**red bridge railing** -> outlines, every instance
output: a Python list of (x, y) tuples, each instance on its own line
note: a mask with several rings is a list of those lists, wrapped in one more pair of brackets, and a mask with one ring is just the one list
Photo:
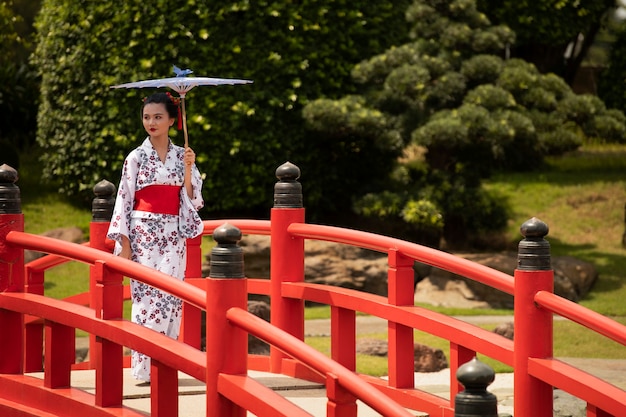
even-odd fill
[[(514, 367), (514, 407), (516, 416), (552, 417), (552, 389), (557, 387), (587, 401), (587, 416), (626, 416), (626, 391), (552, 357), (552, 314), (572, 320), (619, 343), (626, 344), (626, 327), (553, 294), (547, 227), (535, 218), (523, 225), (518, 267), (513, 277), (444, 252), (389, 237), (359, 231), (305, 223), (298, 168), (288, 163), (278, 169), (271, 220), (205, 220), (205, 234), (213, 234), (218, 246), (213, 250), (241, 252), (236, 244), (243, 233), (271, 236), (271, 279), (244, 278), (237, 265), (228, 267), (223, 275), (212, 265), (209, 279), (201, 278), (202, 257), (199, 239), (189, 242), (187, 278), (184, 283), (111, 254), (105, 236), (110, 215), (104, 207), (110, 198), (103, 184), (94, 205), (90, 245), (78, 245), (24, 233), (16, 179), (6, 166), (0, 167), (0, 368), (0, 414), (8, 416), (77, 415), (143, 415), (122, 407), (123, 346), (142, 351), (153, 358), (151, 393), (152, 415), (172, 416), (178, 413), (177, 371), (182, 371), (207, 384), (206, 416), (244, 416), (248, 410), (259, 416), (272, 415), (298, 416), (311, 415), (247, 376), (248, 368), (324, 382), (328, 391), (327, 416), (356, 416), (357, 397), (384, 415), (408, 415), (404, 407), (433, 415), (451, 417), (455, 412), (455, 399), (464, 387), (454, 378), (459, 368), (480, 353)], [(416, 260), (486, 284), (514, 296), (515, 341), (413, 304), (413, 264)], [(388, 254), (388, 297), (340, 288), (306, 283), (304, 278), (304, 241), (310, 238), (361, 247)], [(131, 277), (180, 297), (185, 302), (181, 341), (173, 340), (122, 319), (122, 299), (127, 298), (121, 277)], [(450, 401), (414, 387), (413, 356), (413, 333), (416, 328), (450, 341)], [(388, 381), (356, 373), (356, 312), (377, 316), (388, 321), (389, 375)], [(90, 292), (67, 300), (53, 300), (43, 294), (44, 272), (68, 259), (90, 264)], [(304, 302), (308, 300), (331, 306), (331, 354), (328, 358), (304, 344)], [(85, 366), (96, 370), (96, 393), (92, 396), (69, 386), (70, 370)], [(245, 311), (249, 293), (270, 295), (272, 320), (269, 324)], [(74, 329), (83, 329), (91, 335), (89, 364), (74, 365)], [(247, 333), (270, 343), (270, 356), (247, 355)], [(206, 338), (223, 343), (207, 343), (208, 352), (200, 352), (201, 311), (207, 314)], [(50, 254), (23, 267), (23, 249), (37, 250)], [(26, 374), (43, 369), (43, 382)]]

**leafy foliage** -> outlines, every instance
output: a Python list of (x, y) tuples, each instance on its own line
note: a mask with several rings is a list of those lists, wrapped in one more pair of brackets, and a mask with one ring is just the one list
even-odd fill
[[(375, 180), (376, 170), (366, 171), (362, 158), (367, 142), (355, 143), (345, 136), (322, 140), (302, 129), (301, 108), (313, 98), (333, 97), (350, 92), (350, 68), (364, 56), (370, 56), (406, 39), (408, 30), (403, 14), (410, 0), (368, 1), (305, 0), (300, 2), (258, 1), (239, 0), (235, 1), (174, 2), (162, 0), (93, 1), (44, 0), (38, 23), (39, 43), (34, 61), (42, 76), (42, 103), (39, 114), (38, 142), (47, 150), (44, 159), (46, 177), (62, 179), (62, 192), (75, 193), (88, 190), (103, 177), (115, 181), (126, 153), (144, 138), (139, 117), (140, 99), (153, 91), (109, 90), (110, 85), (131, 81), (172, 76), (172, 64), (192, 69), (195, 75), (251, 79), (255, 84), (244, 86), (197, 87), (186, 96), (190, 144), (196, 152), (199, 168), (206, 175), (205, 188), (206, 211), (239, 213), (268, 208), (272, 201), (273, 171), (287, 159), (298, 165), (305, 176), (307, 207), (330, 207), (343, 199), (345, 191), (329, 184), (343, 183), (349, 186)], [(180, 143), (181, 133), (172, 131), (173, 140)]]
[(30, 144), (34, 143), (37, 102), (36, 97), (39, 84), (36, 75), (27, 62), (26, 58), (31, 46), (27, 31), (22, 27), (26, 25), (24, 19), (15, 10), (16, 6), (13, 1), (2, 1), (0, 5), (0, 146), (4, 150), (1, 163), (7, 163), (17, 169), (19, 165), (18, 151), (26, 149)]
[[(473, 0), (440, 1), (436, 0), (415, 0), (407, 12), (413, 41), (386, 51), (356, 65), (353, 70), (353, 79), (362, 85), (360, 97), (351, 96), (350, 100), (359, 103), (358, 112), (365, 117), (375, 115), (376, 125), (391, 132), (384, 135), (397, 137), (407, 149), (416, 145), (425, 151), (416, 155), (425, 161), (426, 167), (409, 158), (401, 159), (399, 167), (389, 172), (390, 181), (380, 188), (373, 184), (362, 199), (355, 201), (356, 212), (366, 215), (381, 212), (375, 207), (387, 207), (392, 200), (395, 214), (405, 213), (410, 209), (416, 211), (413, 201), (429, 201), (443, 213), (445, 238), (450, 245), (462, 245), (477, 234), (500, 229), (506, 225), (506, 210), (502, 204), (481, 189), (481, 181), (499, 170), (530, 169), (541, 164), (543, 156), (563, 153), (600, 134), (618, 141), (624, 140), (622, 112), (607, 109), (596, 96), (575, 95), (563, 80), (553, 74), (541, 74), (533, 64), (520, 59), (501, 59), (506, 46), (515, 40), (514, 32), (504, 26), (495, 26), (478, 10)], [(344, 100), (313, 102), (304, 109), (310, 127), (326, 135), (343, 130), (359, 135), (358, 131), (345, 122), (351, 115), (320, 111), (322, 107), (331, 108)], [(429, 217), (425, 209), (422, 218)]]
[(608, 107), (619, 108), (623, 108), (626, 104), (626, 43), (626, 27), (623, 26), (617, 31), (615, 41), (612, 46), (610, 53), (610, 63), (608, 68), (604, 69), (599, 80), (598, 91), (598, 95), (604, 100)]
[[(605, 19), (607, 12), (616, 6), (616, 0), (477, 0), (478, 8), (484, 11), (492, 22), (509, 26), (517, 34), (517, 43), (511, 46), (511, 53), (515, 56), (532, 62), (544, 73), (554, 72), (571, 81)], [(571, 42), (570, 53), (566, 53)]]

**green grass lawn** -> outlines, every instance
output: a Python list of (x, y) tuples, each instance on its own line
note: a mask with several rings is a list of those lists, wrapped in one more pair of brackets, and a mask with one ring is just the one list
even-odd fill
[[(600, 276), (591, 292), (580, 303), (586, 307), (613, 318), (622, 323), (626, 323), (626, 250), (622, 245), (622, 236), (625, 230), (626, 182), (626, 146), (589, 146), (563, 157), (549, 159), (545, 168), (534, 172), (500, 174), (486, 183), (484, 187), (504, 198), (511, 210), (511, 216), (505, 238), (514, 248), (521, 238), (518, 227), (531, 217), (537, 217), (549, 225), (550, 231), (547, 237), (551, 245), (552, 254), (573, 256), (595, 264)], [(19, 183), (22, 196), (22, 208), (25, 215), (26, 232), (39, 233), (59, 227), (79, 226), (87, 236), (91, 213), (88, 206), (78, 206), (57, 193), (54, 187), (39, 184), (39, 169), (33, 155), (24, 155)], [(578, 357), (626, 358), (626, 348), (595, 335), (575, 324), (557, 321), (555, 325), (555, 356)], [(88, 266), (72, 262), (49, 271), (46, 276), (46, 293), (52, 297), (61, 298), (88, 290)], [(385, 375), (387, 359), (358, 356), (358, 371), (374, 375)], [(446, 314), (454, 315), (473, 314), (512, 314), (507, 310), (478, 310), (446, 309), (429, 307)], [(416, 331), (416, 341), (448, 351), (447, 342)], [(328, 308), (307, 308), (306, 319), (329, 317)], [(328, 353), (329, 345), (328, 338), (310, 338), (306, 341), (321, 351)], [(486, 358), (480, 357), (498, 371), (508, 371), (508, 367)], [(208, 237), (203, 246), (205, 253), (210, 244)], [(385, 337), (385, 335), (359, 335), (370, 337)], [(484, 328), (493, 329), (498, 322)]]
[(488, 189), (499, 194), (507, 200), (512, 213), (507, 233), (510, 242), (518, 242), (521, 237), (519, 230), (520, 225), (530, 217), (536, 217), (547, 223), (550, 229), (547, 239), (550, 243), (552, 255), (569, 255), (595, 264), (600, 276), (591, 293), (582, 300), (581, 304), (604, 315), (621, 317), (626, 316), (626, 280), (626, 250), (622, 245), (622, 236), (625, 230), (626, 186), (626, 146), (592, 146), (563, 157), (549, 159), (547, 167), (539, 172), (509, 174), (497, 176), (485, 185)]

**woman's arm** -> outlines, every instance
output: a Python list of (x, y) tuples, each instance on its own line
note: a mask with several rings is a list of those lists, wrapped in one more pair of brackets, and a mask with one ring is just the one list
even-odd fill
[(185, 150), (183, 159), (185, 165), (184, 180), (184, 184), (187, 194), (191, 200), (193, 197), (193, 187), (191, 178), (192, 176), (192, 172), (193, 166), (195, 162), (195, 154), (193, 150), (188, 146)]

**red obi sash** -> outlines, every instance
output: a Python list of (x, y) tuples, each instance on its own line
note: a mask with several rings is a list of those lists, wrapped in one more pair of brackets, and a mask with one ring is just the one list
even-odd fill
[(180, 195), (181, 186), (161, 185), (151, 185), (135, 192), (134, 210), (144, 211), (153, 213), (164, 214), (179, 215)]

